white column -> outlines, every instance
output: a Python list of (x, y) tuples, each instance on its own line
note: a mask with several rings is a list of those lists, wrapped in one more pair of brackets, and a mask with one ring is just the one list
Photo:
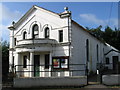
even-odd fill
[(12, 71), (13, 60), (13, 56), (12, 51), (9, 51), (9, 72), (13, 72)]
[[(34, 65), (33, 67), (34, 63), (34, 53), (32, 52), (30, 52), (30, 65), (33, 65), (31, 66), (30, 67), (30, 71), (34, 71)], [(34, 77), (34, 72), (30, 72), (30, 77)]]
[(22, 73), (17, 71), (20, 71), (20, 67), (22, 66), (17, 66), (21, 64), (20, 61), (21, 61), (20, 58), (20, 54), (18, 53), (16, 53), (16, 59), (15, 57), (16, 63), (17, 67), (16, 65), (16, 71), (17, 77), (20, 77), (20, 73)]
[(10, 48), (13, 48), (14, 46), (14, 31), (12, 30), (10, 30)]

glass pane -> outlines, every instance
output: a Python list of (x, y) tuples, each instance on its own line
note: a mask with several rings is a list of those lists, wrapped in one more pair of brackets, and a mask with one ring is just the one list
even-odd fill
[(27, 68), (27, 56), (24, 56), (23, 59), (23, 68)]
[(53, 67), (56, 68), (60, 68), (60, 59), (53, 59)]
[(49, 69), (49, 54), (46, 54), (45, 57), (45, 68), (48, 69)]
[(45, 38), (48, 38), (49, 36), (49, 28), (46, 28), (45, 31)]
[(38, 25), (35, 25), (34, 27), (34, 31), (38, 31)]
[(61, 59), (61, 68), (68, 68), (68, 59)]
[(61, 29), (59, 32), (59, 42), (63, 42), (63, 31)]

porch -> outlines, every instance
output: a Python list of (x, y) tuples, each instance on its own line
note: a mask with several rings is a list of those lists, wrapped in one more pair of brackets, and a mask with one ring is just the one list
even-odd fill
[[(85, 69), (85, 64), (69, 64), (68, 68), (57, 68), (59, 67), (55, 68), (57, 67), (53, 64), (49, 65), (51, 64), (47, 65), (43, 65), (45, 64), (41, 65), (38, 65), (37, 67), (34, 65), (27, 65), (27, 67), (32, 68), (33, 68), (33, 71), (22, 69), (20, 71), (20, 68), (18, 72), (16, 68), (18, 68), (16, 67), (21, 68), (25, 66), (23, 65), (15, 65), (15, 74), (16, 76), (14, 77), (21, 78), (28, 78), (33, 77), (31, 78), (38, 77), (53, 77), (51, 78), (58, 77), (65, 77), (80, 76), (87, 76), (85, 74), (87, 73)], [(81, 68), (73, 68), (75, 67), (83, 67)], [(50, 67), (46, 69), (45, 67)], [(31, 75), (33, 76), (30, 76)]]
[(86, 65), (84, 64), (70, 64), (69, 59), (69, 57), (67, 56), (52, 56), (52, 53), (50, 52), (26, 52), (22, 53), (17, 53), (16, 57), (16, 61), (17, 61), (14, 67), (14, 70), (16, 77), (21, 77), (25, 78), (32, 77), (61, 77), (78, 76), (85, 76), (86, 72), (85, 69), (86, 71)]
[[(16, 77), (31, 77), (44, 76), (42, 77), (46, 76), (42, 73), (37, 72), (39, 71), (51, 71), (51, 67), (49, 66), (48, 68), (48, 64), (51, 64), (52, 62), (51, 57), (51, 53), (49, 52), (23, 52), (25, 53), (21, 52), (23, 53), (17, 53), (16, 56), (16, 60), (14, 68), (14, 71), (16, 75)], [(48, 76), (50, 76), (50, 73), (47, 73)]]

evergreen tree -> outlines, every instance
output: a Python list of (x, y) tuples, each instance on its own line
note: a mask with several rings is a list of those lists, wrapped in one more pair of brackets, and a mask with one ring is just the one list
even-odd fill
[(4, 41), (2, 42), (0, 47), (2, 47), (2, 70), (3, 82), (5, 80), (8, 74), (9, 70), (9, 49), (8, 51), (9, 47), (9, 43), (6, 41)]
[(100, 25), (99, 27), (90, 29), (91, 28), (87, 27), (86, 28), (92, 35), (101, 40), (106, 42), (107, 43), (111, 45), (117, 49), (120, 50), (120, 29), (119, 31), (116, 27), (115, 30), (112, 29), (108, 26), (107, 25), (104, 31), (101, 30), (102, 26)]

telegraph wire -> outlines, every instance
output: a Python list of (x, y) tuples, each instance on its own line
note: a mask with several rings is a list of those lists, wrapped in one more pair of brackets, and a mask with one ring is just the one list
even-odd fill
[(113, 3), (112, 1), (110, 8), (110, 12), (108, 20), (108, 27), (110, 24), (111, 15), (112, 13)]

